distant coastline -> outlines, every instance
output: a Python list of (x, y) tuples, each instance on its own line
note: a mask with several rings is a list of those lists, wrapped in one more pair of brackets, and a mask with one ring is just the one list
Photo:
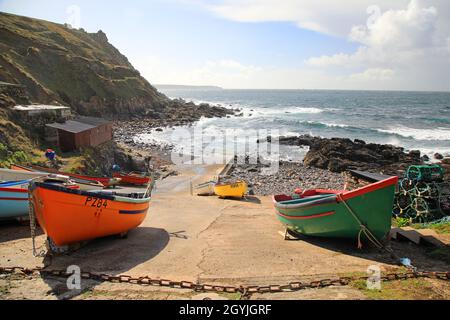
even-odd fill
[(182, 85), (173, 85), (161, 84), (157, 84), (153, 86), (155, 87), (159, 90), (224, 90), (223, 88), (216, 86), (202, 86)]

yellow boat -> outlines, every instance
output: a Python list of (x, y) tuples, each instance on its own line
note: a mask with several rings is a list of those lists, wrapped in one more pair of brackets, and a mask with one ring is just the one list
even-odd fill
[(242, 181), (236, 181), (238, 182), (230, 183), (219, 183), (214, 186), (214, 193), (221, 198), (243, 198), (247, 192), (248, 190), (248, 186), (246, 182)]

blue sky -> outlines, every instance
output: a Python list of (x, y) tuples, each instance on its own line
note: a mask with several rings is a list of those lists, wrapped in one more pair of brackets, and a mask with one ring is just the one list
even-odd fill
[[(288, 88), (450, 90), (450, 78), (441, 68), (450, 66), (450, 32), (445, 32), (446, 25), (442, 14), (448, 8), (445, 1), (407, 0), (381, 1), (377, 10), (369, 10), (371, 1), (344, 1), (338, 6), (331, 1), (306, 1), (284, 0), (280, 6), (280, 1), (262, 0), (243, 1), (163, 0), (96, 1), (6, 0), (0, 0), (0, 11), (34, 17), (61, 23), (74, 21), (89, 32), (104, 30), (112, 44), (116, 46), (151, 83), (217, 85), (229, 88)], [(411, 42), (396, 48), (396, 39), (385, 39), (379, 34), (397, 27), (399, 37), (411, 37)], [(438, 56), (427, 63), (415, 53), (425, 49)], [(438, 39), (438, 43), (422, 42), (428, 35)], [(432, 34), (417, 35), (417, 28), (429, 30)], [(402, 13), (406, 16), (416, 15), (418, 19), (411, 21), (405, 20)], [(370, 18), (375, 17), (374, 28), (369, 28)], [(411, 59), (411, 62), (400, 61), (399, 56)], [(412, 76), (421, 77), (422, 81), (411, 81)], [(423, 21), (424, 26), (416, 26), (416, 21)], [(79, 10), (79, 15), (72, 10), (73, 6)], [(420, 59), (420, 64), (413, 60)]]

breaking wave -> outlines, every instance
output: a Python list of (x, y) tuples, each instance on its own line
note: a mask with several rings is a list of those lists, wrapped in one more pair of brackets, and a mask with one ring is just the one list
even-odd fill
[(416, 140), (442, 141), (446, 141), (446, 140), (450, 141), (450, 129), (441, 127), (434, 129), (420, 129), (405, 127), (396, 127), (398, 128), (386, 129), (377, 129), (379, 132), (397, 135), (408, 138), (412, 138)]

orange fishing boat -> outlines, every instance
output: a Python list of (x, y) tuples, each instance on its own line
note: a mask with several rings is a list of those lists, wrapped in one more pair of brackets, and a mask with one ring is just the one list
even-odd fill
[(60, 247), (111, 235), (122, 235), (139, 226), (145, 218), (150, 205), (150, 186), (144, 193), (126, 194), (121, 194), (114, 192), (101, 191), (95, 192), (69, 189), (62, 186), (36, 181), (32, 181), (31, 186), (32, 203), (35, 215), (40, 225), (48, 237), (50, 243)]
[(145, 173), (136, 172), (124, 173), (118, 173), (118, 172), (113, 174), (113, 177), (121, 179), (121, 183), (125, 184), (138, 185), (147, 185), (151, 180), (151, 178)]

